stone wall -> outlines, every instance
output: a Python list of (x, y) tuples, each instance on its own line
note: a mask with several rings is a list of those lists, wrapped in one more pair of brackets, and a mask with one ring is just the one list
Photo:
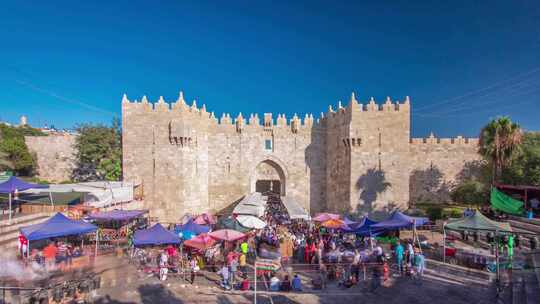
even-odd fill
[(51, 134), (47, 136), (27, 136), (24, 138), (30, 152), (36, 155), (37, 165), (37, 174), (40, 179), (55, 182), (59, 182), (71, 180), (71, 175), (75, 166), (75, 159), (76, 151), (74, 147), (76, 138), (76, 135), (64, 134)]
[(432, 134), (427, 138), (415, 138), (411, 139), (410, 147), (411, 157), (410, 156), (411, 169), (409, 179), (410, 200), (416, 202), (426, 201), (439, 202), (450, 201), (450, 191), (460, 179), (464, 179), (471, 175), (471, 171), (478, 170), (478, 162), (482, 160), (480, 156), (477, 152), (478, 148), (478, 139), (467, 139), (459, 136), (453, 139), (447, 138), (437, 138)]
[[(155, 103), (150, 103), (144, 96), (141, 101), (130, 102), (125, 95), (122, 102), (123, 144), (123, 168), (126, 181), (143, 183), (146, 207), (163, 221), (176, 221), (185, 213), (216, 212), (229, 206), (257, 188), (257, 180), (279, 180), (281, 194), (292, 197), (313, 214), (322, 211), (355, 212), (362, 213), (385, 212), (397, 208), (406, 209), (411, 199), (418, 199), (428, 194), (443, 194), (419, 184), (433, 180), (433, 166), (437, 167), (441, 183), (450, 185), (467, 162), (477, 159), (476, 150), (477, 140), (458, 137), (454, 140), (428, 138), (424, 140), (410, 139), (410, 102), (408, 98), (401, 102), (392, 102), (389, 97), (384, 104), (379, 105), (372, 99), (363, 106), (352, 95), (348, 106), (338, 105), (335, 110), (331, 108), (316, 121), (310, 113), (301, 119), (295, 115), (289, 119), (280, 113), (275, 119), (269, 112), (261, 118), (255, 113), (245, 118), (240, 114), (233, 120), (229, 114), (224, 114), (218, 119), (203, 106), (199, 108), (195, 101), (189, 106), (181, 93), (176, 102), (169, 104), (161, 98)], [(428, 167), (431, 173), (425, 172)]]

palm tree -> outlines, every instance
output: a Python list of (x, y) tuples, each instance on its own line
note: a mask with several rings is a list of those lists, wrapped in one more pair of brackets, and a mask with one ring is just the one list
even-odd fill
[(523, 134), (522, 130), (518, 124), (513, 122), (507, 117), (500, 117), (493, 120), (483, 127), (480, 134), (479, 152), (483, 157), (491, 162), (492, 166), (492, 182), (495, 183), (501, 175), (503, 167), (509, 165), (516, 154), (520, 151)]

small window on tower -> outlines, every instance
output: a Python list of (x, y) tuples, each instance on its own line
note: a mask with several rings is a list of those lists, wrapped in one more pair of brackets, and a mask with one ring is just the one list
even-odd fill
[(268, 150), (272, 150), (272, 141), (268, 139), (266, 140), (265, 141), (265, 149)]

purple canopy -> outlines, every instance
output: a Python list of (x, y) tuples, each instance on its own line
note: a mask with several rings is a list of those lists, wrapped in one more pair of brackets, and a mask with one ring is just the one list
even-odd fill
[(356, 222), (357, 221), (351, 221), (351, 224), (347, 225), (343, 230), (343, 231), (348, 232), (353, 232), (359, 234), (363, 234), (361, 233), (365, 232), (369, 233), (370, 227), (378, 222), (372, 220), (367, 217), (363, 217), (360, 221)]
[(182, 243), (179, 237), (173, 233), (165, 229), (161, 224), (158, 223), (148, 229), (135, 231), (133, 239), (133, 243), (135, 246), (148, 245), (178, 244)]
[(114, 210), (110, 211), (97, 212), (89, 215), (89, 218), (100, 221), (125, 221), (133, 219), (139, 217), (148, 212), (148, 210)]
[(416, 217), (408, 216), (398, 211), (394, 211), (388, 219), (378, 223), (371, 226), (373, 228), (382, 228), (392, 230), (403, 228), (412, 228), (414, 224), (414, 226), (420, 226), (426, 224), (430, 219), (423, 217)]
[(93, 232), (97, 230), (97, 226), (80, 221), (70, 219), (60, 213), (58, 213), (42, 223), (20, 228), (21, 233), (30, 241), (73, 235), (83, 234)]
[(349, 226), (358, 224), (359, 223), (358, 221), (354, 221), (350, 219), (348, 219), (350, 218), (346, 216), (343, 221), (345, 224), (345, 225)]
[(48, 185), (38, 184), (28, 183), (22, 180), (17, 178), (18, 177), (11, 176), (8, 180), (2, 183), (0, 183), (0, 193), (12, 193), (16, 191), (22, 191), (34, 188), (46, 188), (50, 187)]

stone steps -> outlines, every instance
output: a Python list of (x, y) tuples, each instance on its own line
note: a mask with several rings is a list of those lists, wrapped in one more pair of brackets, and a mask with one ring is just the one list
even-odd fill
[(529, 232), (536, 233), (536, 234), (540, 233), (540, 224), (538, 224), (534, 222), (527, 222), (519, 220), (509, 219), (511, 220), (508, 220), (512, 228), (517, 228), (524, 231)]
[(16, 219), (12, 219), (12, 225), (6, 224), (2, 221), (0, 228), (0, 248), (8, 248), (17, 247), (18, 238), (19, 234), (19, 229), (23, 227), (43, 222), (52, 215), (48, 213), (38, 213), (17, 217)]

